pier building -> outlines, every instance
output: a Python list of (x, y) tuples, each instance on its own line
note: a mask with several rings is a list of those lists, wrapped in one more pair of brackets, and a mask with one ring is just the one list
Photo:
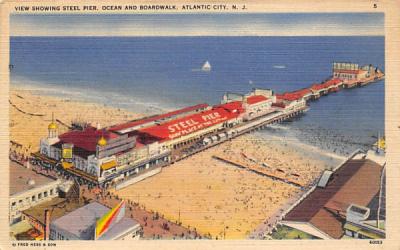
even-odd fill
[(336, 78), (343, 80), (349, 81), (353, 81), (357, 80), (364, 79), (381, 75), (382, 73), (378, 68), (370, 64), (369, 65), (359, 66), (358, 64), (345, 62), (334, 62), (332, 65), (333, 77)]

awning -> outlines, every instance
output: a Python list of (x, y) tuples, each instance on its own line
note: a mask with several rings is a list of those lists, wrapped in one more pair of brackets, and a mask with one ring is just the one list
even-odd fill
[(102, 170), (105, 171), (109, 169), (113, 168), (117, 166), (117, 162), (114, 160), (107, 162), (102, 164), (101, 167)]
[(68, 169), (72, 167), (73, 167), (73, 163), (67, 162), (63, 161), (65, 162), (62, 162), (62, 166), (64, 169)]

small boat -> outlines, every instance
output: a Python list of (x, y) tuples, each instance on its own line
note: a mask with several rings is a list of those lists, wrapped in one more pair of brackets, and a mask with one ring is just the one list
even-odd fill
[(209, 62), (210, 61), (206, 61), (203, 65), (201, 69), (202, 71), (207, 72), (211, 71), (211, 66)]

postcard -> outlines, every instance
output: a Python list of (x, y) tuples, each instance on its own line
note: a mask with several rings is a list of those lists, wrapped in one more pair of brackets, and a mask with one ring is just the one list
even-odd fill
[(233, 1), (189, 2), (119, 1), (45, 2), (37, 1), (5, 2), (2, 6), (2, 69), (1, 158), (3, 178), (1, 192), (2, 208), (0, 249), (51, 248), (225, 248), (296, 248), (300, 247), (395, 249), (399, 247), (398, 191), (399, 185), (399, 151), (398, 66), (399, 5), (389, 1), (364, 1), (323, 3), (316, 1), (276, 1), (272, 3)]

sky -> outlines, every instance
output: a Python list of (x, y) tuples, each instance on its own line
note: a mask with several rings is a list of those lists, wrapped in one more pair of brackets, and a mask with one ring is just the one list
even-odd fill
[(102, 14), (98, 15), (64, 14), (51, 15), (47, 14), (13, 14), (10, 18), (10, 36), (17, 36), (384, 36), (384, 13), (250, 13), (248, 14)]

